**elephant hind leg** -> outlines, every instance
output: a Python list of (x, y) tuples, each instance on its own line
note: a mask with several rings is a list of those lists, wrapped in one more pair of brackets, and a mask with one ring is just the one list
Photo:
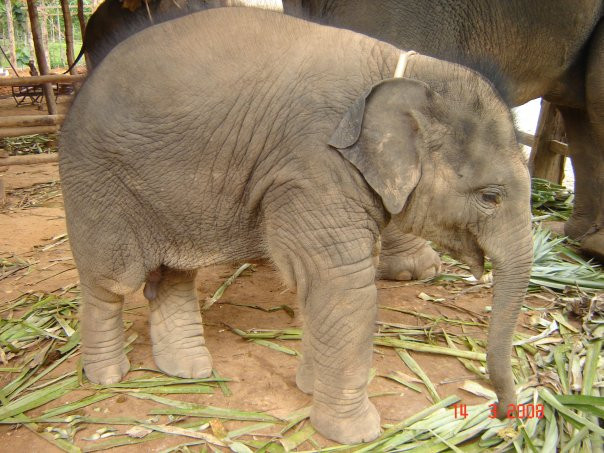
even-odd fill
[(179, 271), (162, 268), (161, 276), (158, 280), (154, 299), (150, 301), (150, 325), (154, 359), (157, 366), (167, 374), (187, 378), (204, 378), (210, 376), (212, 369), (212, 359), (205, 345), (203, 333), (202, 319), (195, 286), (195, 272)]
[(80, 317), (81, 321), (81, 330), (82, 352), (84, 370), (87, 377), (92, 382), (103, 385), (109, 385), (119, 382), (129, 370), (130, 364), (124, 352), (124, 337), (122, 315), (123, 296), (105, 290), (98, 286), (83, 284), (82, 289), (83, 304)]

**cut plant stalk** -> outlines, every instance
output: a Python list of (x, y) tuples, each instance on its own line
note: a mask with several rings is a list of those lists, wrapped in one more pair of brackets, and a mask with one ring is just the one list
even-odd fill
[(249, 269), (253, 269), (253, 265), (249, 263), (245, 263), (236, 270), (234, 274), (229, 277), (216, 291), (204, 304), (202, 307), (202, 310), (207, 310), (215, 303), (220, 299), (226, 290), (245, 270)]

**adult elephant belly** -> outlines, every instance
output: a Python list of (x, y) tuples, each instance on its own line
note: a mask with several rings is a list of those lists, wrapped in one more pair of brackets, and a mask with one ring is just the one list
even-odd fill
[(604, 29), (602, 0), (582, 0), (573, 2), (553, 0), (544, 8), (542, 3), (529, 0), (513, 0), (501, 2), (430, 0), (283, 0), (285, 13), (319, 20), (324, 23), (350, 29), (384, 40), (404, 49), (408, 49), (467, 66), (485, 75), (496, 87), (512, 107), (543, 96), (559, 108), (564, 121), (575, 177), (575, 209), (565, 228), (567, 235), (581, 241), (584, 250), (602, 259), (604, 252)]

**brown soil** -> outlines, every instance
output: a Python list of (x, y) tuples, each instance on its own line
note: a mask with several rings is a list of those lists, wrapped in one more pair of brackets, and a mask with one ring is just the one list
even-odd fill
[[(219, 390), (211, 395), (169, 395), (173, 398), (216, 406), (266, 412), (276, 416), (283, 416), (311, 404), (311, 398), (297, 389), (294, 378), (298, 358), (284, 354), (244, 340), (230, 331), (227, 325), (243, 329), (259, 328), (276, 329), (301, 325), (295, 294), (285, 289), (269, 264), (259, 261), (253, 273), (246, 272), (228, 289), (222, 299), (204, 314), (205, 334), (217, 372), (233, 380), (229, 385), (233, 395), (226, 398)], [(4, 174), (8, 204), (0, 213), (0, 257), (6, 258), (15, 256), (33, 263), (31, 267), (0, 278), (0, 308), (27, 292), (55, 292), (79, 281), (67, 241), (50, 248), (43, 247), (57, 242), (57, 236), (66, 233), (65, 218), (59, 189), (57, 164), (42, 165), (10, 167)], [(407, 283), (379, 281), (379, 319), (403, 324), (430, 325), (435, 334), (448, 325), (428, 322), (416, 316), (383, 309), (393, 307), (470, 320), (485, 319), (485, 307), (491, 303), (491, 291), (483, 287), (427, 285), (411, 282)], [(371, 398), (380, 412), (384, 424), (395, 423), (432, 404), (425, 393), (417, 393), (380, 376), (395, 371), (413, 375), (391, 348), (376, 347), (374, 357), (374, 366), (378, 373), (369, 386), (370, 394), (389, 393)], [(467, 404), (477, 404), (485, 401), (458, 389), (462, 381), (477, 378), (464, 368), (457, 359), (411, 352), (443, 397), (455, 393)], [(155, 368), (151, 354), (146, 301), (140, 291), (127, 298), (125, 320), (133, 323), (126, 335), (138, 334), (129, 357), (133, 368)], [(0, 426), (0, 452), (26, 451), (50, 452), (59, 450), (24, 427)], [(93, 415), (99, 411), (107, 416), (131, 416), (143, 419), (149, 418), (148, 410), (158, 404), (127, 397), (113, 398), (83, 409), (84, 414)], [(212, 294), (241, 263), (203, 268), (198, 275), (199, 296), (202, 300)], [(156, 451), (191, 440), (183, 437), (170, 436), (161, 440), (115, 449), (120, 452)], [(27, 414), (34, 416), (46, 409), (84, 396), (87, 392), (77, 391)], [(294, 319), (282, 310), (267, 312), (234, 304), (258, 305), (265, 308), (287, 305), (295, 311)], [(84, 439), (101, 426), (95, 425), (76, 435), (76, 445), (85, 446), (94, 444)], [(74, 358), (63, 365), (48, 377), (55, 377), (76, 367)], [(422, 292), (442, 299), (446, 302), (429, 302), (417, 297)], [(468, 335), (484, 339), (484, 331), (476, 328), (465, 328)], [(4, 385), (16, 376), (1, 372), (0, 384)], [(300, 343), (295, 341), (281, 342), (284, 346), (300, 350)], [(321, 445), (330, 445), (316, 433), (313, 438)], [(235, 426), (233, 422), (224, 422), (227, 428)], [(311, 450), (313, 445), (307, 443), (302, 448)], [(142, 374), (130, 372), (129, 378)]]

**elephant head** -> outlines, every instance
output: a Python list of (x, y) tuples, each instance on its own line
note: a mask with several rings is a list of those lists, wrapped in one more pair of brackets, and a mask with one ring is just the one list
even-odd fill
[(491, 380), (498, 396), (500, 409), (516, 402), (511, 365), (512, 337), (520, 307), (527, 287), (532, 261), (532, 245), (530, 223), (530, 177), (516, 140), (511, 114), (489, 83), (476, 74), (459, 67), (446, 83), (441, 82), (434, 88), (423, 82), (411, 79), (388, 79), (377, 84), (350, 107), (331, 136), (330, 145), (334, 147), (361, 172), (366, 181), (381, 198), (392, 219), (406, 232), (434, 241), (454, 256), (467, 263), (477, 278), (482, 275), (485, 254), (492, 260), (495, 285), (492, 316), (488, 338), (488, 363)]

